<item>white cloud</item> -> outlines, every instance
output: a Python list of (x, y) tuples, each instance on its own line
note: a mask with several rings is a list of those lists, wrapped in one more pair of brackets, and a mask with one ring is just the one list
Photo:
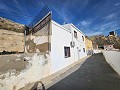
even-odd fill
[(99, 31), (95, 32), (93, 31), (88, 33), (87, 31), (86, 35), (89, 36), (91, 36), (100, 35), (104, 33)]
[(120, 5), (120, 3), (116, 3), (116, 4), (113, 5), (116, 6)]
[(109, 18), (113, 18), (115, 15), (116, 14), (112, 14), (107, 17), (109, 20)]
[(64, 9), (62, 8), (61, 10), (57, 10), (57, 8), (53, 7), (54, 10), (61, 16), (64, 21), (65, 22), (69, 22), (69, 18), (66, 13)]
[(89, 23), (85, 21), (82, 21), (81, 24), (85, 26)]
[(111, 19), (115, 17), (116, 15), (117, 14), (113, 13), (107, 16), (103, 17), (103, 19)]
[(83, 20), (82, 22), (78, 23), (78, 26), (80, 26), (80, 24), (84, 26), (90, 25), (94, 20)]

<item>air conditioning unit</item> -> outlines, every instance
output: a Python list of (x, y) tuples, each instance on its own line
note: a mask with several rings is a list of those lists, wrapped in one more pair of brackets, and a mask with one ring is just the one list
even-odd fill
[(74, 47), (75, 46), (75, 42), (73, 41), (70, 42), (71, 47)]

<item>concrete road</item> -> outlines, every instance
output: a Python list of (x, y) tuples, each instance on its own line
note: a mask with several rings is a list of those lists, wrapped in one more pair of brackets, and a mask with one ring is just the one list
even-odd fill
[(49, 90), (120, 90), (120, 77), (110, 66), (105, 60), (104, 56), (101, 54), (96, 54), (87, 59), (79, 69), (67, 77), (57, 83), (48, 89)]

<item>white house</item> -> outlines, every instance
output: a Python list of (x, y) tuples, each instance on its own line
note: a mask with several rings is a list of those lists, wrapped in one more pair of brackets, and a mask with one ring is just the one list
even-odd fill
[(75, 62), (84, 57), (88, 55), (86, 54), (85, 41), (85, 36), (83, 32), (82, 32), (76, 27), (72, 24), (67, 24), (61, 25), (52, 20), (50, 14), (47, 14), (37, 25), (32, 28), (30, 32), (31, 34), (26, 37), (26, 43), (27, 41), (26, 47), (26, 51), (32, 53), (39, 52), (44, 53), (48, 52), (51, 59), (50, 68), (50, 70), (51, 74), (56, 72)]
[(86, 56), (87, 54), (86, 55), (85, 42), (85, 37), (84, 33), (83, 33), (77, 28), (72, 24), (69, 24), (61, 25), (52, 20), (51, 23), (52, 30), (51, 41), (51, 59), (52, 63), (51, 64), (52, 68), (51, 68), (53, 72), (55, 72), (66, 67), (67, 66), (73, 63)]

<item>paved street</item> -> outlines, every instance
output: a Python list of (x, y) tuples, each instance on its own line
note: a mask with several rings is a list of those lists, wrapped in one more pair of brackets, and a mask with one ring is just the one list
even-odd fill
[(120, 90), (120, 77), (110, 66), (105, 60), (105, 59), (102, 54), (98, 54), (94, 55), (87, 59), (79, 69), (70, 75), (54, 85), (47, 90)]

